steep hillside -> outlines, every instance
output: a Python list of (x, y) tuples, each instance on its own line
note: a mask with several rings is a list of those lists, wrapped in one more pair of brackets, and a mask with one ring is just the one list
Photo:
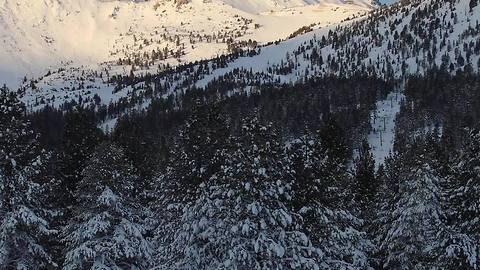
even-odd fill
[[(366, 19), (341, 24), (337, 27), (319, 29), (293, 40), (287, 41), (277, 46), (272, 46), (262, 49), (261, 53), (252, 57), (240, 57), (225, 67), (204, 75), (200, 75), (196, 85), (202, 87), (206, 86), (213, 79), (231, 75), (234, 70), (245, 70), (260, 74), (270, 82), (294, 82), (299, 79), (333, 74), (349, 77), (356, 73), (360, 73), (387, 78), (400, 78), (410, 74), (419, 74), (436, 66), (443, 66), (451, 71), (462, 69), (469, 65), (474, 71), (479, 69), (480, 43), (480, 7), (469, 8), (469, 0), (445, 1), (413, 1), (407, 5), (397, 4), (391, 7), (375, 11)], [(242, 79), (242, 72), (237, 72), (236, 79)]]
[(5, 0), (0, 3), (0, 41), (4, 49), (0, 51), (0, 81), (5, 81), (12, 86), (16, 86), (25, 75), (30, 78), (39, 76), (60, 67), (77, 67), (86, 66), (82, 69), (100, 70), (98, 63), (106, 63), (110, 66), (120, 66), (111, 72), (129, 73), (132, 65), (146, 72), (155, 73), (167, 65), (175, 65), (196, 60), (212, 58), (218, 54), (228, 53), (239, 47), (249, 46), (285, 38), (300, 27), (314, 23), (325, 25), (337, 22), (354, 14), (368, 10), (371, 6), (366, 5), (363, 0), (356, 0), (357, 5), (346, 5), (340, 1), (271, 1), (267, 2), (252, 0), (248, 1), (196, 0), (181, 2), (175, 0), (123, 1), (76, 0), (18, 1)]
[(231, 92), (242, 91), (260, 84), (277, 84), (293, 82), (307, 78), (333, 75), (350, 77), (355, 74), (400, 79), (409, 74), (418, 74), (437, 66), (442, 66), (452, 72), (469, 67), (478, 71), (480, 54), (479, 26), (480, 14), (480, 6), (469, 8), (470, 0), (447, 1), (429, 0), (427, 1), (412, 1), (407, 4), (398, 4), (372, 12), (367, 18), (359, 18), (330, 26), (313, 25), (298, 32), (299, 36), (286, 41), (235, 53), (227, 57), (222, 57), (196, 64), (186, 64), (174, 69), (161, 68), (159, 75), (145, 75), (136, 64), (129, 61), (120, 63), (120, 69), (114, 65), (105, 65), (100, 69), (89, 69), (74, 67), (57, 70), (37, 80), (26, 82), (24, 100), (31, 109), (40, 108), (47, 104), (51, 104), (57, 107), (70, 104), (119, 104), (123, 107), (147, 106), (152, 97), (167, 96), (190, 87), (214, 87), (220, 83), (228, 82)]
[(306, 78), (330, 75), (351, 77), (355, 74), (400, 79), (410, 74), (420, 74), (435, 67), (444, 67), (452, 72), (468, 67), (474, 70), (479, 70), (480, 46), (480, 7), (469, 8), (470, 0), (448, 1), (433, 1), (413, 1), (409, 4), (397, 4), (391, 7), (375, 11), (367, 18), (344, 23), (330, 28), (321, 28), (294, 39), (276, 45), (263, 48), (260, 53), (250, 57), (240, 57), (218, 68), (207, 69), (200, 67), (193, 70), (202, 70), (190, 77), (191, 71), (187, 70), (181, 74), (175, 73), (176, 80), (172, 83), (172, 75), (161, 76), (157, 78), (162, 82), (169, 82), (171, 91), (190, 85), (198, 87), (206, 87), (212, 82), (223, 80), (230, 82), (241, 82), (240, 85), (255, 85), (259, 83), (284, 83), (295, 82)]

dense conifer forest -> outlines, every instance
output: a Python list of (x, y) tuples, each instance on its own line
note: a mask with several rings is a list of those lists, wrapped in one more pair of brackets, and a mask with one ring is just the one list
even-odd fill
[(376, 100), (387, 95), (397, 83), (362, 77), (351, 79), (325, 78), (280, 88), (267, 85), (257, 92), (236, 94), (227, 98), (219, 97), (214, 87), (206, 91), (190, 90), (180, 99), (155, 100), (147, 110), (130, 113), (121, 118), (111, 132), (105, 133), (97, 127), (99, 112), (79, 107), (63, 112), (48, 107), (34, 114), (26, 114), (24, 105), (18, 100), (15, 93), (5, 88), (1, 90), (1, 206), (0, 255), (2, 269), (98, 269), (229, 269), (233, 268), (304, 269), (477, 269), (479, 235), (480, 145), (479, 121), (480, 77), (468, 71), (451, 74), (438, 68), (423, 76), (412, 76), (406, 80), (401, 110), (397, 117), (395, 147), (384, 164), (376, 167), (366, 136), (370, 130), (369, 117)]
[[(36, 79), (26, 79), (18, 89), (0, 87), (0, 269), (136, 269), (333, 269), (480, 269), (480, 39), (479, 8), (477, 0), (411, 0), (376, 9), (363, 18), (352, 18), (325, 30), (312, 25), (298, 30), (285, 41), (259, 45), (252, 41), (240, 44), (227, 40), (229, 55), (173, 66), (165, 65), (156, 73), (136, 72), (135, 67), (153, 65), (170, 57), (181, 58), (184, 50), (165, 49), (118, 59), (116, 65), (131, 66), (131, 72), (110, 74), (107, 67), (100, 71), (58, 69)], [(189, 34), (192, 44), (206, 38), (211, 43), (227, 37), (225, 32), (214, 36)], [(181, 47), (179, 38), (165, 38)], [(237, 22), (248, 25), (253, 22), (238, 18)], [(135, 46), (148, 42), (135, 39)], [(188, 5), (189, 1), (178, 1), (179, 6)], [(63, 82), (61, 89), (53, 83)]]

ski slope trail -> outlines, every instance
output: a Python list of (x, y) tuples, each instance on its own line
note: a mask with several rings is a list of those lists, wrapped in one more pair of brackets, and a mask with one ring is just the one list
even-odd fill
[(369, 144), (375, 161), (377, 170), (379, 166), (384, 164), (385, 160), (393, 150), (395, 139), (395, 126), (396, 117), (400, 110), (401, 103), (405, 97), (403, 93), (399, 91), (394, 91), (387, 95), (387, 98), (377, 101), (376, 108), (372, 113), (370, 118), (370, 122), (372, 129), (367, 138)]

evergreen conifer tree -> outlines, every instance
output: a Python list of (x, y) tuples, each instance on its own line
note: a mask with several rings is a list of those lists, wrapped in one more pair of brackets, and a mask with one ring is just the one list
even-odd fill
[(478, 0), (470, 0), (469, 5), (471, 12), (478, 4)]
[[(77, 183), (81, 180), (82, 176), (81, 174), (84, 167), (85, 163), (90, 157), (96, 147), (101, 141), (103, 137), (102, 131), (97, 128), (95, 119), (93, 113), (80, 107), (78, 107), (72, 112), (67, 115), (66, 123), (64, 128), (63, 141), (63, 148), (59, 158), (60, 162), (59, 167), (59, 172), (63, 181), (62, 189), (67, 193), (66, 196), (70, 196), (75, 192)], [(71, 196), (65, 199), (71, 201)], [(66, 203), (68, 206), (68, 201)]]
[(44, 187), (38, 181), (49, 156), (39, 148), (36, 140), (36, 136), (25, 117), (25, 111), (24, 107), (17, 98), (16, 94), (3, 87), (0, 91), (0, 269), (43, 269), (56, 266), (49, 252), (45, 239), (54, 235), (55, 231), (50, 229), (46, 216), (48, 211), (42, 204), (41, 198)]
[(462, 154), (458, 157), (458, 161), (454, 163), (452, 174), (448, 177), (447, 185), (448, 220), (450, 225), (455, 233), (455, 237), (450, 242), (448, 248), (450, 267), (480, 269), (480, 257), (479, 253), (480, 247), (480, 202), (478, 198), (480, 198), (480, 132), (476, 131), (472, 131), (463, 148)]
[(375, 176), (375, 162), (369, 146), (368, 142), (364, 141), (361, 148), (360, 148), (358, 157), (356, 161), (356, 169), (355, 173), (354, 186), (355, 202), (359, 207), (361, 212), (366, 216), (363, 217), (370, 219), (371, 215), (370, 210), (374, 208), (374, 202), (376, 198), (376, 194), (378, 189), (378, 185)]
[(182, 225), (177, 228), (174, 241), (168, 247), (160, 247), (158, 260), (161, 269), (280, 269), (284, 268), (319, 269), (321, 254), (311, 244), (308, 238), (301, 230), (301, 220), (285, 205), (291, 198), (291, 180), (282, 161), (281, 148), (275, 134), (270, 127), (260, 125), (255, 118), (244, 124), (241, 135), (233, 151), (225, 157), (226, 161), (221, 170), (208, 181), (203, 184), (198, 199), (183, 209)]
[(292, 200), (294, 209), (303, 219), (304, 227), (314, 246), (320, 250), (324, 255), (321, 268), (341, 269), (368, 268), (368, 252), (372, 247), (362, 227), (363, 221), (345, 208), (344, 199), (341, 190), (346, 188), (350, 180), (343, 165), (332, 166), (332, 161), (318, 139), (307, 135), (297, 140), (289, 146), (288, 153), (289, 166), (294, 179), (292, 185), (293, 193)]
[(408, 172), (404, 175), (402, 174), (399, 182), (399, 195), (390, 214), (390, 223), (384, 223), (384, 227), (385, 234), (380, 247), (385, 253), (385, 260), (383, 266), (392, 269), (433, 269), (437, 267), (443, 268), (440, 264), (440, 258), (444, 255), (442, 248), (443, 244), (448, 238), (448, 233), (445, 227), (444, 220), (444, 208), (441, 197), (440, 180), (435, 171), (427, 164), (422, 156), (416, 156), (416, 166), (408, 168)]
[(82, 173), (83, 177), (79, 183), (75, 195), (77, 205), (74, 211), (74, 215), (64, 230), (64, 239), (66, 246), (64, 269), (147, 269), (152, 260), (150, 243), (145, 238), (146, 230), (140, 215), (139, 208), (134, 199), (135, 193), (135, 182), (140, 180), (135, 176), (133, 167), (128, 163), (122, 150), (115, 145), (108, 143), (100, 145), (88, 162)]

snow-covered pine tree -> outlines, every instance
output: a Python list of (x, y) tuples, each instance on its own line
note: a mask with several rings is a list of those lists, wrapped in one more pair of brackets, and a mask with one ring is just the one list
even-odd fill
[(7, 176), (0, 170), (0, 269), (43, 269), (57, 266), (49, 252), (49, 248), (46, 241), (46, 237), (50, 237), (56, 234), (56, 231), (49, 228), (48, 220), (45, 218), (47, 210), (43, 208), (40, 199), (43, 187), (34, 181), (42, 167), (45, 159), (39, 155), (38, 160), (33, 160), (31, 165), (17, 169), (14, 175)]
[(287, 149), (290, 168), (294, 178), (292, 186), (293, 190), (293, 209), (301, 215), (304, 222), (304, 227), (314, 246), (324, 254), (321, 269), (343, 269), (368, 268), (368, 252), (371, 248), (371, 244), (362, 228), (363, 221), (355, 216), (343, 207), (342, 185), (348, 185), (350, 181), (345, 168), (340, 162), (333, 166), (333, 160), (327, 155), (327, 150), (323, 148), (319, 139), (312, 136), (306, 135), (292, 143)]
[(166, 269), (320, 269), (321, 254), (311, 244), (307, 236), (302, 232), (301, 219), (285, 205), (291, 198), (291, 178), (281, 156), (282, 150), (274, 132), (270, 127), (260, 125), (255, 118), (243, 124), (242, 133), (233, 151), (225, 157), (225, 164), (218, 173), (202, 185), (199, 198), (184, 208), (182, 219), (183, 226), (179, 226), (175, 234), (175, 239), (170, 246), (159, 248), (159, 269)]
[[(376, 232), (375, 246), (377, 249), (376, 259), (378, 264), (377, 268), (382, 267), (386, 259), (387, 254), (384, 246), (382, 246), (388, 233), (390, 226), (394, 220), (392, 213), (396, 210), (397, 204), (401, 197), (406, 194), (401, 192), (401, 186), (406, 180), (408, 175), (410, 175), (412, 170), (418, 167), (418, 157), (421, 153), (426, 154), (425, 146), (419, 142), (412, 144), (411, 138), (404, 129), (396, 129), (394, 147), (394, 151), (385, 159), (382, 174), (377, 175), (377, 179), (379, 183), (378, 198), (374, 223)], [(401, 113), (405, 113), (410, 107), (402, 105)], [(399, 121), (403, 120), (399, 115)], [(400, 125), (406, 125), (403, 123), (397, 123)]]
[(171, 202), (175, 201), (180, 202), (195, 199), (197, 189), (200, 184), (208, 179), (219, 170), (223, 160), (218, 159), (217, 153), (222, 151), (226, 148), (229, 135), (228, 127), (217, 106), (213, 105), (204, 106), (195, 104), (191, 115), (180, 133), (180, 137), (173, 150), (171, 161), (164, 178), (164, 181), (160, 181), (161, 188), (169, 192), (168, 197)]
[(393, 217), (392, 213), (395, 209), (396, 203), (401, 195), (399, 191), (399, 183), (401, 182), (400, 175), (405, 175), (409, 168), (407, 165), (405, 155), (400, 155), (399, 153), (391, 154), (385, 160), (384, 165), (379, 167), (379, 171), (377, 173), (377, 180), (379, 183), (379, 187), (377, 195), (378, 199), (375, 205), (376, 210), (374, 218), (371, 225), (372, 230), (376, 232), (373, 236), (374, 250), (374, 254), (371, 255), (372, 266), (373, 265), (375, 269), (382, 269), (387, 256), (387, 252), (382, 244), (390, 228), (390, 225), (393, 221)]
[(26, 112), (23, 104), (18, 99), (17, 94), (5, 87), (0, 89), (0, 142), (1, 146), (0, 153), (0, 164), (4, 171), (4, 173), (8, 175), (14, 172), (16, 166), (20, 167), (29, 165), (32, 159), (35, 159), (40, 151), (35, 134), (25, 116)]
[[(294, 206), (297, 210), (303, 207), (305, 202), (311, 198), (311, 196), (316, 196), (316, 200), (329, 207), (333, 206), (338, 207), (345, 206), (344, 196), (346, 192), (347, 180), (346, 174), (347, 170), (343, 162), (339, 160), (336, 154), (332, 154), (319, 137), (309, 134), (305, 135), (291, 143), (287, 150), (287, 156), (290, 166), (293, 171), (295, 180), (293, 186), (295, 191)], [(312, 188), (302, 189), (307, 186)]]
[[(149, 117), (147, 121), (137, 114), (127, 114), (119, 118), (111, 135), (113, 141), (124, 149), (126, 156), (130, 159), (137, 170), (140, 177), (150, 179), (157, 173), (159, 168), (163, 168), (169, 155), (169, 150), (167, 146), (167, 141), (164, 134), (160, 135), (154, 134), (151, 130), (154, 126), (158, 124), (159, 119), (156, 117)], [(143, 181), (143, 185), (142, 189), (145, 191), (151, 190), (152, 181)], [(156, 101), (163, 105), (164, 101)]]
[(40, 150), (36, 142), (36, 137), (25, 117), (24, 107), (17, 98), (16, 94), (3, 87), (0, 91), (0, 269), (43, 269), (55, 266), (45, 244), (45, 238), (52, 235), (56, 232), (50, 229), (47, 220), (45, 219), (46, 211), (42, 205), (40, 198), (42, 187), (38, 180), (39, 176), (49, 156)]
[(154, 182), (155, 190), (152, 195), (155, 199), (151, 208), (154, 215), (151, 220), (152, 226), (156, 226), (154, 243), (162, 248), (171, 245), (175, 232), (182, 223), (181, 219), (183, 208), (198, 198), (200, 190), (200, 185), (209, 179), (220, 170), (221, 165), (224, 161), (222, 154), (228, 146), (229, 136), (228, 126), (219, 109), (216, 105), (201, 106), (198, 101), (194, 106), (192, 113), (180, 133), (179, 139), (175, 143), (172, 152), (170, 161), (166, 169)]
[(152, 259), (150, 243), (145, 239), (145, 229), (140, 218), (138, 206), (134, 202), (135, 181), (139, 180), (134, 173), (134, 168), (129, 164), (120, 148), (112, 143), (104, 143), (98, 147), (82, 173), (83, 177), (79, 183), (75, 196), (77, 204), (73, 217), (65, 228), (64, 233), (64, 239), (66, 246), (64, 269), (147, 269)]
[(71, 113), (67, 114), (62, 143), (63, 149), (59, 156), (59, 173), (62, 177), (61, 188), (65, 194), (62, 194), (63, 199), (67, 201), (65, 203), (67, 207), (71, 203), (73, 194), (75, 191), (77, 184), (83, 176), (81, 174), (84, 167), (85, 163), (90, 157), (95, 149), (102, 140), (103, 135), (101, 130), (97, 128), (95, 117), (93, 113), (79, 106), (75, 108)]
[(443, 243), (448, 237), (444, 224), (444, 210), (441, 198), (441, 191), (439, 186), (440, 180), (435, 171), (428, 165), (427, 160), (421, 155), (415, 157), (414, 166), (410, 167), (405, 170), (405, 174), (400, 175), (399, 183), (398, 198), (392, 207), (391, 216), (388, 218), (389, 222), (383, 222), (384, 227), (383, 230), (385, 234), (380, 246), (385, 255), (384, 267), (391, 269), (430, 269), (441, 268), (440, 259), (443, 255), (442, 247)]
[(454, 167), (452, 175), (448, 178), (447, 185), (447, 191), (448, 215), (450, 223), (455, 234), (447, 249), (448, 255), (449, 266), (453, 268), (462, 269), (469, 268), (480, 269), (480, 175), (480, 132), (476, 131), (472, 131), (463, 150)]
[(372, 217), (372, 212), (378, 188), (378, 184), (375, 177), (375, 162), (372, 154), (370, 150), (370, 147), (367, 141), (363, 141), (359, 153), (358, 157), (356, 160), (355, 173), (353, 191), (355, 198), (354, 198), (356, 206), (358, 207), (364, 218), (371, 219)]
[(334, 116), (328, 116), (320, 130), (318, 132), (318, 136), (323, 148), (327, 150), (329, 157), (337, 163), (346, 164), (350, 158), (351, 154), (346, 142), (346, 138), (344, 130), (340, 126), (338, 122)]

